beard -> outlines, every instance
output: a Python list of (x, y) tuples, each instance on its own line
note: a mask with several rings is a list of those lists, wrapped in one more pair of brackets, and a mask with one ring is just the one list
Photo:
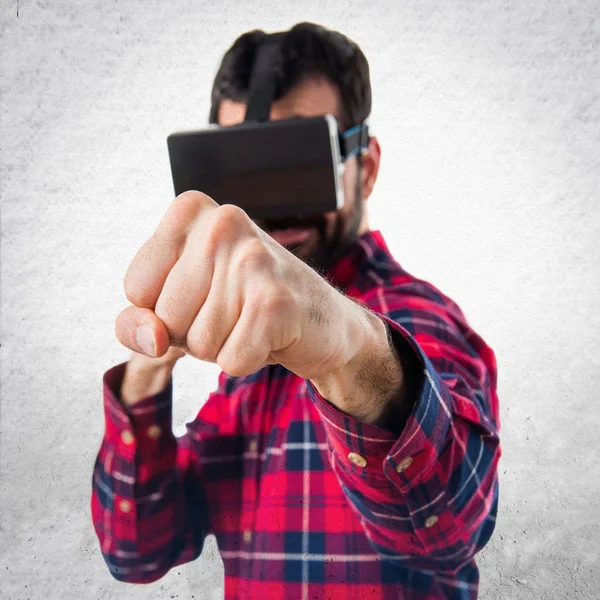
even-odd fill
[(364, 212), (360, 183), (360, 175), (357, 179), (354, 197), (348, 200), (353, 203), (351, 209), (345, 213), (338, 211), (333, 213), (334, 217), (329, 219), (324, 215), (317, 215), (309, 218), (277, 220), (256, 220), (255, 223), (268, 234), (294, 230), (306, 230), (310, 232), (306, 240), (296, 243), (283, 244), (285, 248), (316, 271), (324, 275), (344, 254), (357, 239)]

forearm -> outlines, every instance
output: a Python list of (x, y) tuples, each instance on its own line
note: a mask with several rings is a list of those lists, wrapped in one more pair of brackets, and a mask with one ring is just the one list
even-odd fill
[(135, 353), (126, 365), (125, 373), (118, 396), (126, 407), (132, 406), (144, 398), (158, 394), (165, 389), (172, 376), (174, 366), (174, 362), (165, 362), (158, 359), (149, 358)]

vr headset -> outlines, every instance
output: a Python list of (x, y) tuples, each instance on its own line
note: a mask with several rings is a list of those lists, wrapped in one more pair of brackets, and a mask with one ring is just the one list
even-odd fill
[(269, 114), (275, 91), (274, 56), (285, 32), (268, 35), (257, 50), (252, 68), (245, 118), (243, 123), (231, 126), (213, 125), (201, 130), (172, 133), (167, 139), (172, 176), (176, 195), (189, 190), (197, 190), (207, 194), (219, 204), (231, 204), (239, 206), (253, 219), (277, 219), (308, 216), (340, 209), (345, 204), (341, 179), (345, 160), (368, 146), (368, 127), (364, 122), (343, 133), (339, 132), (337, 120), (331, 115), (270, 121)]

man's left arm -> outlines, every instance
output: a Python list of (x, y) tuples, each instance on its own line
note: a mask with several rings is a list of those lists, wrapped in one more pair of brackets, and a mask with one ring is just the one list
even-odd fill
[(470, 329), (456, 304), (414, 293), (410, 283), (381, 295), (364, 310), (365, 321), (361, 325), (356, 357), (343, 370), (312, 381), (309, 389), (327, 430), (333, 468), (350, 503), (357, 512), (367, 535), (376, 550), (389, 559), (413, 568), (456, 571), (470, 560), (488, 541), (493, 530), (497, 499), (497, 465), (500, 458), (498, 404), (496, 393), (496, 365), (493, 352), (477, 334)]

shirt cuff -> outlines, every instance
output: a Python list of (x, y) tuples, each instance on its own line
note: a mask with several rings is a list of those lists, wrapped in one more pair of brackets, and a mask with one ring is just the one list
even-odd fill
[(103, 394), (105, 421), (105, 429), (104, 440), (115, 448), (118, 455), (124, 459), (141, 461), (166, 455), (172, 452), (175, 439), (172, 430), (172, 377), (164, 390), (159, 393), (143, 398), (132, 406), (125, 407), (120, 398), (120, 391), (127, 363), (122, 363), (105, 372), (103, 379)]
[(348, 477), (359, 476), (363, 481), (370, 478), (391, 480), (401, 491), (406, 491), (421, 481), (438, 458), (447, 439), (453, 416), (451, 398), (443, 377), (438, 374), (432, 363), (411, 334), (404, 328), (387, 317), (378, 315), (388, 325), (394, 345), (401, 357), (408, 351), (414, 353), (412, 359), (421, 371), (422, 382), (417, 392), (411, 413), (400, 435), (377, 426), (364, 423), (342, 412), (321, 396), (313, 384), (308, 380), (308, 390), (312, 400), (320, 413), (327, 433), (330, 447), (338, 468), (342, 469)]

